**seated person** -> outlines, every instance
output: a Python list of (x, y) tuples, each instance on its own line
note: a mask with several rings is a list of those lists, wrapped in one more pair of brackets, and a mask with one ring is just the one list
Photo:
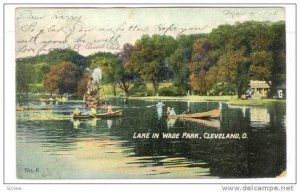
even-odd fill
[(80, 111), (78, 107), (75, 107), (77, 108), (73, 111), (73, 115), (80, 115)]
[(170, 115), (176, 115), (174, 108), (172, 108), (170, 112)]
[(90, 114), (92, 115), (96, 115), (97, 113), (96, 108), (95, 107), (91, 107), (90, 110)]
[(171, 108), (169, 107), (167, 107), (167, 111), (166, 114), (169, 115), (170, 115)]
[(107, 109), (107, 113), (112, 113), (113, 111), (112, 110), (112, 106), (110, 105), (108, 105)]

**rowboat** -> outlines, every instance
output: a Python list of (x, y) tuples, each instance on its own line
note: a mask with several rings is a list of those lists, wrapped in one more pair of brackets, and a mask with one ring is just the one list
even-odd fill
[(205, 112), (200, 113), (188, 114), (173, 115), (169, 115), (168, 118), (218, 118), (221, 114), (221, 109), (216, 109), (214, 110), (213, 110)]
[(36, 108), (28, 106), (29, 107), (24, 107), (24, 110), (51, 110), (55, 107), (51, 105), (52, 106), (48, 106), (36, 107)]
[(21, 106), (16, 106), (16, 111), (23, 111), (25, 107)]
[(123, 114), (122, 110), (118, 110), (120, 111), (117, 111), (110, 113), (97, 114), (93, 115), (90, 114), (86, 115), (73, 115), (73, 119), (86, 119), (101, 118), (108, 118), (121, 117)]
[(41, 102), (45, 102), (49, 101), (49, 99), (41, 98), (39, 98), (40, 103)]

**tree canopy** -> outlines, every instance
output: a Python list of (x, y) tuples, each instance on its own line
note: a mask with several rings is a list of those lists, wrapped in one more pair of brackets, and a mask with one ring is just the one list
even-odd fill
[(88, 74), (84, 73), (88, 67), (92, 70), (100, 67), (102, 71), (102, 83), (110, 83), (113, 87), (112, 93), (116, 94), (116, 88), (121, 89), (127, 96), (134, 82), (141, 80), (145, 83), (151, 83), (156, 94), (162, 82), (172, 82), (172, 92), (177, 95), (184, 94), (189, 90), (202, 94), (210, 94), (217, 86), (222, 85), (230, 86), (238, 96), (245, 93), (249, 86), (250, 80), (260, 80), (270, 82), (271, 90), (270, 95), (274, 95), (277, 87), (285, 83), (286, 74), (285, 22), (269, 22), (247, 21), (230, 25), (220, 25), (207, 34), (180, 35), (175, 38), (171, 36), (161, 35), (143, 35), (133, 44), (124, 44), (122, 49), (119, 53), (99, 52), (85, 57), (70, 49), (55, 49), (46, 54), (32, 57), (20, 58), (16, 60), (17, 68), (17, 92), (28, 93), (30, 84), (43, 82), (44, 87), (51, 93), (56, 90), (60, 92), (83, 92), (85, 80), (80, 79), (87, 79)]

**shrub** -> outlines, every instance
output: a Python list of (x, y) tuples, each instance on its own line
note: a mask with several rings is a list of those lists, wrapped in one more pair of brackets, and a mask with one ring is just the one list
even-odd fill
[(148, 85), (134, 85), (129, 91), (129, 95), (134, 96), (152, 96), (153, 94), (153, 92), (148, 89), (147, 86)]
[(180, 91), (175, 87), (171, 85), (169, 86), (163, 87), (158, 90), (159, 95), (162, 96), (181, 96), (185, 94), (181, 91)]

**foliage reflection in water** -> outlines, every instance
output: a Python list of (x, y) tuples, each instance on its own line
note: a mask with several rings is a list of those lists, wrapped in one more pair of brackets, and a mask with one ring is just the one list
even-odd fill
[[(286, 169), (286, 145), (285, 120), (285, 110), (275, 106), (268, 108), (238, 107), (216, 102), (199, 102), (165, 101), (163, 109), (157, 109), (154, 101), (131, 100), (125, 101), (117, 99), (111, 99), (114, 110), (123, 109), (124, 117), (108, 119), (72, 120), (70, 113), (76, 106), (80, 106), (80, 101), (72, 101), (57, 104), (53, 110), (40, 112), (27, 111), (17, 112), (17, 177), (24, 179), (91, 179), (144, 178), (247, 178), (276, 177)], [(230, 133), (247, 134), (248, 139), (186, 139), (182, 138), (176, 139), (152, 139), (139, 139), (133, 138), (134, 133), (191, 133), (207, 134)], [(178, 114), (189, 108), (194, 112), (202, 112), (222, 107), (222, 116), (218, 119), (211, 120), (207, 119), (189, 121), (183, 120), (167, 119), (165, 114), (167, 106), (174, 107)], [(99, 109), (100, 113), (106, 109)], [(40, 103), (31, 102), (36, 105)]]

